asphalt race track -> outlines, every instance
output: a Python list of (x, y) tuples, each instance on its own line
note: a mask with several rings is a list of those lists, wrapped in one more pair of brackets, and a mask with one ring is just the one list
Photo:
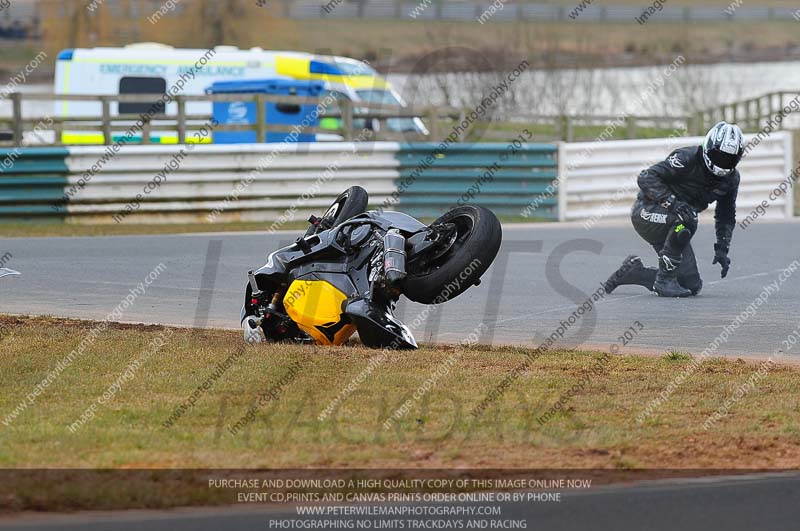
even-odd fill
[[(0, 253), (14, 255), (5, 265), (22, 275), (0, 277), (0, 313), (103, 319), (161, 262), (167, 267), (123, 315), (122, 321), (192, 326), (237, 327), (247, 270), (263, 265), (267, 252), (296, 238), (297, 233), (261, 234), (220, 234), (70, 238), (0, 238)], [(652, 266), (655, 254), (636, 236), (628, 222), (610, 222), (587, 230), (580, 224), (546, 224), (506, 226), (500, 256), (481, 284), (432, 313), (413, 330), (419, 342), (458, 343), (485, 322), (481, 343), (536, 345), (554, 332), (582, 305), (629, 253), (638, 253)], [(726, 280), (720, 280), (719, 266), (712, 266), (714, 223), (704, 219), (694, 244), (705, 285), (700, 297), (680, 300), (661, 299), (638, 287), (623, 287), (599, 302), (568, 329), (559, 345), (581, 345), (625, 353), (679, 351), (700, 353), (763, 292), (765, 286), (778, 282), (780, 272), (800, 256), (800, 223), (759, 220), (746, 230), (736, 229), (731, 250), (732, 268)], [(713, 354), (766, 357), (781, 349), (783, 340), (800, 325), (800, 270), (768, 292), (755, 314), (745, 315)], [(410, 325), (424, 307), (406, 302), (398, 307), (398, 315)], [(627, 345), (622, 347), (620, 337), (631, 326), (644, 329)], [(787, 361), (800, 354), (799, 349), (785, 353)]]
[[(630, 486), (603, 487), (564, 494), (560, 502), (527, 503), (501, 503), (502, 519), (527, 521), (527, 528), (554, 531), (590, 530), (595, 531), (707, 531), (711, 530), (744, 531), (767, 529), (772, 531), (797, 529), (797, 521), (800, 511), (796, 502), (800, 475), (776, 475), (641, 483)], [(242, 508), (183, 509), (170, 511), (142, 511), (65, 515), (32, 515), (0, 520), (0, 529), (26, 531), (72, 530), (103, 531), (203, 531), (220, 530), (237, 531), (270, 529), (269, 521), (298, 518), (292, 508)]]

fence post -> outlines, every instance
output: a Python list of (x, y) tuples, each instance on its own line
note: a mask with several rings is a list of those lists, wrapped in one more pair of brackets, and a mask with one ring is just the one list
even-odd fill
[[(460, 109), (458, 118), (458, 122), (457, 126), (460, 126), (466, 119), (466, 112), (464, 109)], [(456, 142), (462, 142), (465, 137), (466, 129), (457, 132), (457, 137)]]
[(186, 100), (184, 95), (178, 95), (176, 98), (177, 105), (178, 127), (178, 144), (186, 144)]
[(761, 128), (762, 112), (762, 97), (756, 98), (756, 116), (755, 129), (758, 130)]
[(149, 118), (144, 121), (142, 129), (142, 145), (150, 145), (151, 127), (151, 122)]
[(10, 95), (12, 100), (13, 112), (13, 126), (14, 142), (16, 146), (21, 146), (23, 139), (22, 94), (18, 92), (15, 92)]
[(354, 138), (353, 125), (353, 114), (354, 110), (352, 100), (340, 100), (339, 105), (342, 116), (342, 122), (343, 136), (346, 141), (350, 141)]
[(429, 130), (430, 136), (431, 141), (438, 141), (439, 137), (438, 116), (437, 111), (435, 107), (431, 107), (428, 112), (430, 128)]
[(800, 140), (800, 132), (796, 131), (785, 131), (784, 149), (786, 150), (785, 157), (785, 166), (784, 175), (790, 176), (788, 177), (794, 180), (790, 188), (790, 193), (786, 194), (786, 209), (785, 216), (791, 218), (795, 216), (795, 196), (798, 192), (796, 184), (797, 180), (797, 176), (795, 172), (796, 158), (796, 153), (795, 148), (798, 144), (797, 140)]
[(266, 142), (266, 102), (263, 94), (258, 94), (255, 96), (256, 108), (256, 122), (257, 142), (259, 143)]
[(571, 118), (567, 115), (563, 115), (561, 118), (561, 137), (562, 141), (569, 142), (573, 140), (573, 126)]
[(557, 179), (558, 183), (557, 198), (557, 213), (559, 222), (564, 222), (567, 218), (568, 201), (567, 200), (567, 166), (566, 153), (567, 151), (565, 142), (559, 142), (557, 145)]
[(57, 145), (63, 145), (63, 123), (60, 121), (55, 121), (54, 126), (54, 135), (55, 133), (54, 144)]
[(627, 125), (626, 136), (627, 139), (635, 139), (637, 130), (636, 118), (632, 116), (628, 115), (626, 118)]
[(110, 145), (112, 142), (111, 121), (110, 104), (110, 96), (101, 96), (102, 110), (102, 125), (104, 141), (104, 145)]

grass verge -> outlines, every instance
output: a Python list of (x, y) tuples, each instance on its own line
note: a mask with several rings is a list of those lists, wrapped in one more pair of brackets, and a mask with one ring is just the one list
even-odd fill
[[(709, 430), (703, 423), (759, 369), (740, 360), (710, 359), (642, 424), (635, 418), (692, 360), (686, 356), (605, 356), (596, 352), (556, 351), (543, 354), (477, 419), (470, 413), (530, 352), (521, 348), (427, 346), (413, 352), (389, 353), (351, 395), (345, 396), (323, 421), (318, 416), (381, 353), (355, 345), (337, 348), (272, 345), (243, 346), (239, 333), (219, 330), (167, 329), (155, 326), (113, 325), (93, 336), (94, 322), (0, 316), (0, 390), (0, 468), (214, 469), (219, 468), (612, 469), (788, 469), (800, 464), (800, 398), (795, 391), (800, 369), (778, 365)], [(585, 384), (549, 422), (537, 420), (592, 368), (599, 366)], [(387, 429), (384, 423), (439, 369), (440, 378)], [(16, 409), (61, 360), (63, 371), (23, 410)], [(0, 506), (29, 508), (49, 504), (40, 492), (34, 499), (0, 498)], [(155, 500), (155, 504), (211, 503), (207, 487), (192, 499)], [(196, 401), (169, 424), (179, 405), (188, 403), (194, 392)], [(66, 367), (62, 361), (83, 342), (83, 350)], [(67, 507), (99, 507), (84, 500)], [(163, 339), (163, 346), (153, 349), (156, 337)], [(252, 421), (241, 424), (251, 410)], [(120, 504), (141, 503), (125, 498)]]

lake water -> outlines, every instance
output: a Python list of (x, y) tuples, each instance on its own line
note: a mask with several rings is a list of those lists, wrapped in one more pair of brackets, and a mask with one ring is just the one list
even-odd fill
[[(548, 71), (540, 70), (526, 72), (510, 85), (509, 93), (498, 105), (498, 115), (506, 117), (522, 112), (538, 114), (584, 114), (616, 116), (623, 112), (635, 115), (662, 115), (675, 116), (780, 90), (800, 92), (800, 61), (745, 64), (729, 63), (710, 65), (688, 65), (677, 60), (674, 66), (586, 69)], [(437, 74), (414, 76), (397, 74), (389, 76), (391, 81), (410, 103), (439, 105), (447, 103), (459, 106), (473, 106), (502, 79), (504, 75), (484, 74)]]

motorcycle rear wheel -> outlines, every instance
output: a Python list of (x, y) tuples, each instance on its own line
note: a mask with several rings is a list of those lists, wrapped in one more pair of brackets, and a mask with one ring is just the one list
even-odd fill
[(454, 298), (476, 284), (493, 262), (499, 250), (502, 239), (502, 230), (499, 220), (491, 211), (483, 207), (472, 205), (465, 205), (451, 210), (436, 220), (431, 226), (447, 224), (455, 224), (457, 231), (456, 240), (448, 251), (433, 263), (427, 266), (425, 271), (410, 271), (403, 285), (403, 293), (412, 301), (424, 304), (439, 304)]

